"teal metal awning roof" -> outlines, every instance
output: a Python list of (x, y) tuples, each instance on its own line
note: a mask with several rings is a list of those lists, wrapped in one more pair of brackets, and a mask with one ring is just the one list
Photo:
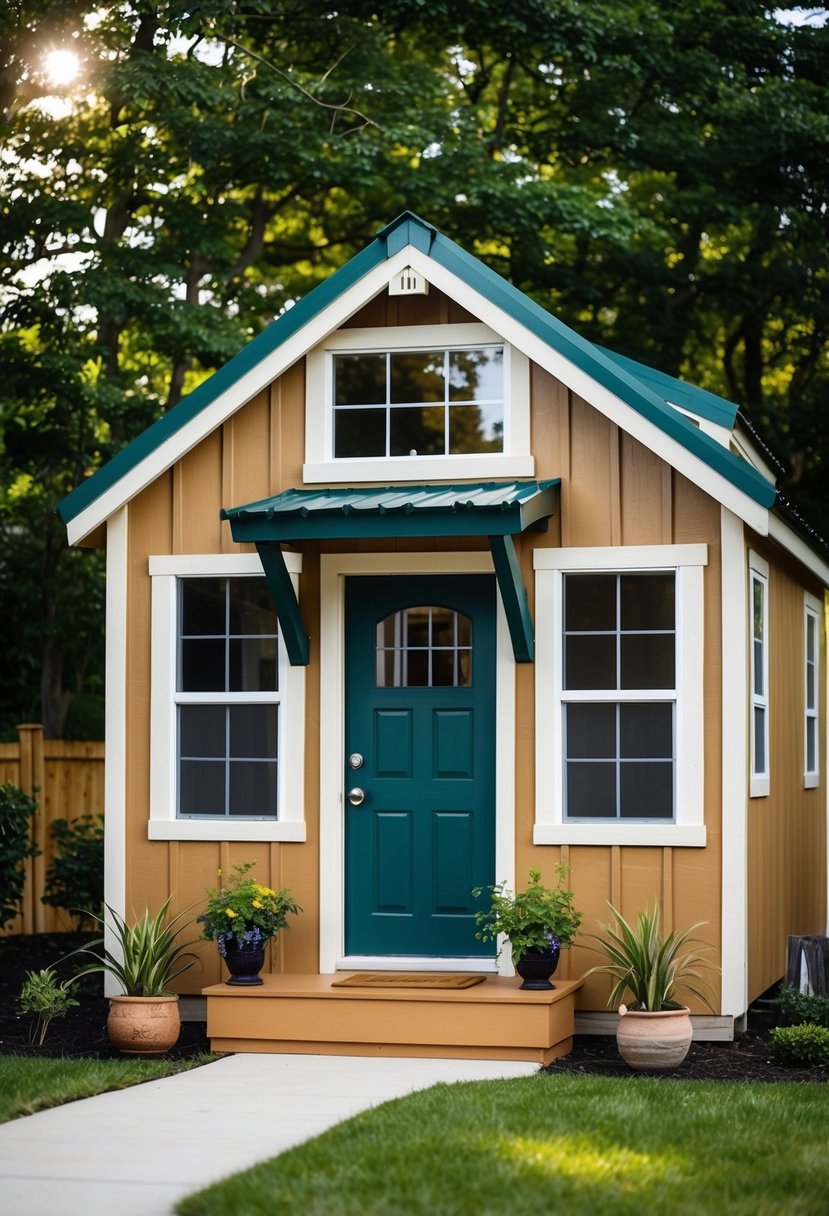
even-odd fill
[(230, 522), (233, 537), (236, 542), (415, 536), (515, 535), (556, 513), (560, 480), (445, 486), (400, 486), (381, 488), (291, 490), (251, 504), (222, 510), (221, 516)]
[(233, 539), (239, 543), (255, 543), (273, 597), (291, 664), (308, 664), (308, 636), (301, 623), (298, 604), (280, 545), (308, 540), (487, 536), (517, 661), (530, 663), (535, 655), (532, 622), (512, 538), (530, 528), (543, 530), (558, 507), (560, 480), (544, 481), (470, 484), (451, 486), (418, 486), (306, 490), (292, 490), (252, 503), (222, 510), (221, 517), (230, 522)]

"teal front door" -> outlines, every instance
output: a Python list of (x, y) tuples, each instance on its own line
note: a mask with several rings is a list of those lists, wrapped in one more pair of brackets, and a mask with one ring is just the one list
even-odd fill
[(493, 944), (476, 942), (472, 888), (494, 882), (495, 818), (495, 711), (496, 585), (490, 575), (448, 576), (350, 577), (346, 587), (345, 952), (349, 955), (447, 957), (493, 956)]

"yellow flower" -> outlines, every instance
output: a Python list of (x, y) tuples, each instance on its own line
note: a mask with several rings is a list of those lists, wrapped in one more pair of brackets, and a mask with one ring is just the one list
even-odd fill
[(261, 903), (258, 899), (254, 899), (252, 902), (252, 906), (257, 909), (262, 907)]
[(231, 918), (235, 917), (238, 914), (231, 908), (226, 908), (225, 911), (227, 916)]

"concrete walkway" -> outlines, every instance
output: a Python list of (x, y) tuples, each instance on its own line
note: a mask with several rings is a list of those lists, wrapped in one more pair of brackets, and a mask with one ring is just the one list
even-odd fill
[(237, 1054), (186, 1073), (72, 1103), (0, 1125), (0, 1211), (6, 1216), (170, 1216), (178, 1199), (214, 1181), (272, 1157), (367, 1108), (436, 1083), (531, 1075), (538, 1071), (537, 1064), (484, 1061)]

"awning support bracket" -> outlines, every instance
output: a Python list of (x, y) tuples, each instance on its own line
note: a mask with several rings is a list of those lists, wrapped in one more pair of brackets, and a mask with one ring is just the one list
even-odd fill
[(281, 633), (291, 666), (308, 666), (310, 659), (309, 637), (304, 628), (296, 595), (280, 544), (272, 541), (257, 541), (256, 546), (263, 568), (268, 588), (275, 604)]
[(506, 616), (516, 662), (530, 663), (534, 661), (534, 630), (529, 608), (527, 593), (522, 579), (512, 535), (489, 535), (489, 540), (496, 576)]

